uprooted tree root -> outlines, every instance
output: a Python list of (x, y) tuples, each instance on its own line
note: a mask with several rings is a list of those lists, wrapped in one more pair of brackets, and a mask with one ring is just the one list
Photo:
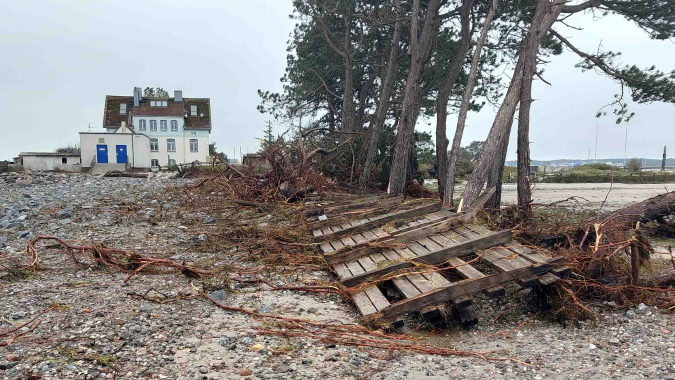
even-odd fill
[(671, 269), (659, 268), (651, 258), (654, 251), (645, 236), (655, 230), (652, 221), (671, 210), (674, 193), (666, 193), (646, 201), (631, 205), (623, 209), (604, 214), (587, 211), (576, 212), (560, 206), (558, 202), (536, 208), (532, 219), (525, 221), (521, 220), (516, 206), (480, 215), (485, 222), (496, 228), (510, 228), (518, 239), (530, 245), (546, 248), (556, 256), (565, 257), (566, 265), (572, 269), (572, 274), (556, 283), (548, 297), (552, 306), (552, 313), (571, 319), (595, 318), (589, 305), (614, 301), (618, 305), (634, 305), (641, 302), (667, 309), (675, 309), (675, 290), (671, 288), (675, 281), (675, 259), (664, 263), (666, 268), (673, 264)]

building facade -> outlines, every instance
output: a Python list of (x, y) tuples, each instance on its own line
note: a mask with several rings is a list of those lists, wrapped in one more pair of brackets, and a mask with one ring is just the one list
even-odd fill
[(141, 88), (135, 86), (133, 96), (106, 96), (103, 123), (105, 131), (96, 133), (86, 132), (81, 133), (82, 163), (85, 168), (90, 166), (90, 161), (101, 164), (127, 164), (134, 168), (166, 167), (177, 164), (209, 161), (209, 138), (211, 130), (210, 98), (183, 98), (181, 90), (174, 91), (174, 97), (158, 98), (144, 98)]

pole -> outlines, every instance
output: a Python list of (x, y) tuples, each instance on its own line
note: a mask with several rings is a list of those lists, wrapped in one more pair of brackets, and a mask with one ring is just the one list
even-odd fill
[(596, 133), (595, 150), (595, 155), (594, 159), (597, 163), (597, 153), (598, 137), (599, 125), (600, 124), (596, 123)]
[(624, 170), (625, 170), (627, 163), (627, 145), (628, 129), (628, 125), (626, 122), (625, 144), (624, 155), (625, 156), (624, 161)]
[(588, 151), (588, 155), (587, 164), (590, 164), (590, 159), (591, 149), (589, 146)]

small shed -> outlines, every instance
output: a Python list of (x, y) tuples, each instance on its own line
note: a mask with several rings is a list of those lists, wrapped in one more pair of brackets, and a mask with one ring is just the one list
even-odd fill
[(24, 170), (41, 171), (50, 171), (57, 170), (73, 172), (77, 172), (81, 171), (81, 166), (80, 153), (63, 153), (41, 152), (22, 152), (20, 155), (20, 163)]

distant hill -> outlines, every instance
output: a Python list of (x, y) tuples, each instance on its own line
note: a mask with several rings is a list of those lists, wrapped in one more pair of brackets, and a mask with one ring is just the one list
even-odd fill
[[(557, 160), (532, 160), (531, 165), (541, 165), (564, 166), (577, 166), (586, 164), (590, 162), (585, 159), (559, 159)], [(600, 159), (595, 160), (591, 159), (590, 163), (610, 163), (623, 165), (624, 159), (622, 158)], [(660, 167), (662, 163), (662, 159), (647, 159), (646, 167)], [(666, 166), (675, 166), (675, 158), (668, 158), (666, 161)], [(517, 161), (513, 160), (511, 161), (506, 161), (506, 166), (516, 166)]]

